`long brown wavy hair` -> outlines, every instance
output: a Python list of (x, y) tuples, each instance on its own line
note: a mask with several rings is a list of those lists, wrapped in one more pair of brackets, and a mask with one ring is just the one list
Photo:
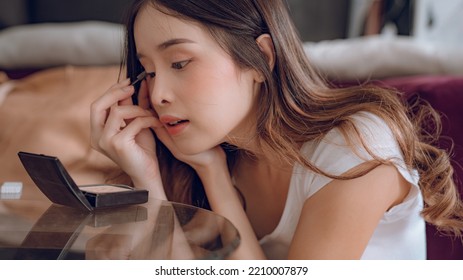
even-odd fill
[[(425, 204), (422, 214), (426, 221), (435, 225), (441, 230), (461, 236), (463, 228), (463, 207), (453, 177), (453, 170), (448, 153), (434, 146), (440, 131), (440, 116), (428, 104), (419, 104), (411, 108), (406, 106), (399, 93), (393, 90), (367, 84), (351, 87), (335, 87), (328, 84), (309, 62), (296, 29), (292, 22), (284, 0), (237, 0), (233, 1), (213, 0), (134, 0), (128, 11), (126, 23), (126, 45), (122, 67), (126, 69), (128, 78), (134, 79), (143, 69), (137, 58), (134, 36), (134, 22), (139, 10), (148, 4), (167, 14), (201, 24), (212, 35), (238, 66), (244, 69), (257, 69), (265, 78), (258, 101), (257, 124), (257, 136), (260, 149), (271, 152), (290, 164), (299, 163), (314, 171), (336, 179), (349, 179), (361, 176), (381, 164), (389, 164), (386, 160), (373, 156), (374, 164), (347, 176), (335, 176), (324, 172), (301, 155), (297, 144), (321, 139), (336, 126), (355, 147), (354, 142), (363, 143), (362, 135), (356, 130), (352, 117), (356, 112), (365, 111), (378, 115), (389, 125), (398, 142), (408, 168), (418, 170), (420, 177), (419, 183)], [(208, 207), (207, 200), (200, 179), (191, 167), (175, 159), (166, 147), (156, 138), (158, 155), (165, 191), (170, 200)], [(270, 34), (273, 41), (276, 60), (274, 68), (270, 68), (265, 57), (256, 43), (256, 38), (262, 34)], [(241, 151), (224, 143), (230, 168), (237, 162)]]

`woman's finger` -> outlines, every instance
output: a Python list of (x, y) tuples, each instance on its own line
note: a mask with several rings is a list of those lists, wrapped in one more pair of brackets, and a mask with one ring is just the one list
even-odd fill
[[(127, 105), (133, 105), (132, 96), (133, 95), (130, 95), (130, 96), (124, 99), (120, 100), (118, 104), (122, 106)], [(134, 88), (133, 85), (130, 85), (130, 87)], [(135, 92), (131, 94), (137, 94)]]
[(138, 99), (139, 105), (143, 108), (147, 109), (151, 107), (150, 104), (149, 92), (146, 80), (143, 80), (141, 83), (140, 88), (138, 94)]
[(117, 103), (121, 100), (126, 98), (133, 93), (133, 86), (128, 85), (128, 81), (124, 81), (109, 90), (94, 102), (92, 103), (91, 108), (91, 121), (92, 129), (97, 129), (103, 127), (106, 121), (108, 115), (108, 111), (110, 107)]
[(110, 107), (113, 104), (118, 104), (118, 102), (124, 99), (125, 99), (133, 93), (134, 89), (134, 88), (130, 83), (130, 79), (126, 79), (110, 87), (95, 103), (100, 103), (104, 106)]
[(120, 141), (124, 142), (128, 139), (134, 139), (136, 135), (137, 135), (144, 129), (148, 129), (159, 125), (159, 121), (155, 118), (152, 116), (146, 116), (144, 117), (138, 117), (135, 119), (121, 131), (117, 134), (117, 139), (118, 137)]
[(110, 134), (108, 135), (113, 135), (117, 133), (126, 126), (126, 120), (130, 120), (135, 119), (141, 117), (149, 117), (153, 115), (147, 110), (145, 110), (138, 106), (113, 106), (105, 123), (104, 132)]

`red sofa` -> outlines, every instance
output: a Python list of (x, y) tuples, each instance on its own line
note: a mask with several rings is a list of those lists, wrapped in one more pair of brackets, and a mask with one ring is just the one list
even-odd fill
[[(439, 143), (441, 148), (448, 150), (454, 145), (451, 153), (455, 172), (455, 179), (459, 188), (460, 196), (463, 197), (463, 76), (435, 75), (428, 75), (424, 76), (418, 76), (393, 78), (382, 80), (380, 84), (393, 87), (405, 93), (405, 98), (410, 102), (418, 96), (427, 101), (437, 110), (442, 114), (443, 129), (442, 132), (442, 139)], [(427, 225), (427, 247), (428, 259), (435, 260), (463, 260), (463, 245), (462, 240), (449, 236), (444, 236), (436, 230), (435, 226)]]

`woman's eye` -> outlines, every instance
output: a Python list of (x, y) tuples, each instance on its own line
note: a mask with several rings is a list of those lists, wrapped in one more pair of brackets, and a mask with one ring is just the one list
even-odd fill
[(178, 70), (183, 68), (191, 61), (187, 60), (183, 60), (185, 61), (176, 62), (172, 63), (172, 68), (173, 68)]
[(154, 78), (156, 75), (156, 73), (154, 72), (146, 72), (146, 74), (145, 78)]
[(154, 72), (145, 72), (145, 75), (144, 80), (145, 80), (149, 82), (150, 80), (156, 76), (156, 73)]

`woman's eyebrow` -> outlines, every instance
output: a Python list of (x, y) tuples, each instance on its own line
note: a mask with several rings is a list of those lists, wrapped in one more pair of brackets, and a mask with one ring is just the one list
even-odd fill
[[(170, 39), (162, 43), (157, 46), (157, 49), (161, 51), (165, 50), (172, 46), (180, 44), (191, 43), (197, 43), (194, 41), (189, 39), (183, 38), (173, 38), (175, 39)], [(140, 59), (146, 55), (140, 54), (142, 53), (137, 53), (137, 58)]]
[(189, 39), (183, 38), (175, 38), (166, 41), (160, 44), (159, 44), (157, 48), (160, 50), (164, 50), (174, 45), (188, 43), (195, 43), (194, 41)]

